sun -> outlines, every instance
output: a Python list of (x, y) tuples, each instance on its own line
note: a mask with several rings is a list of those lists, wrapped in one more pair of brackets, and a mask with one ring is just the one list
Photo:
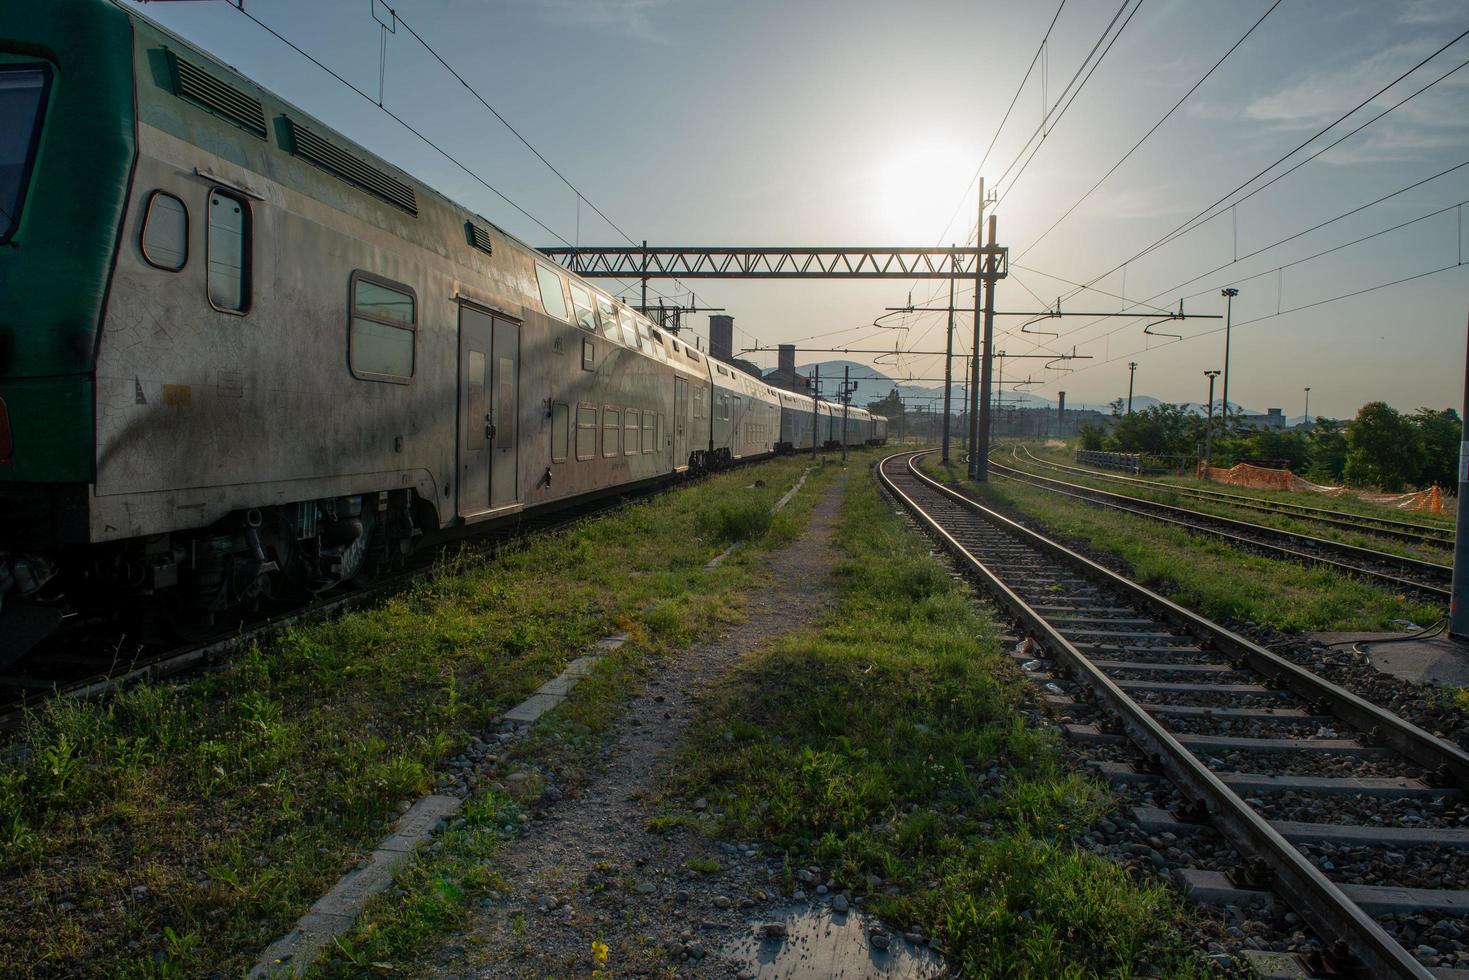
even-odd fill
[(968, 232), (973, 218), (965, 212), (961, 200), (972, 209), (972, 189), (965, 191), (974, 173), (974, 161), (954, 144), (938, 137), (904, 142), (888, 149), (875, 160), (864, 181), (864, 196), (879, 233), (895, 244), (931, 244), (954, 216), (947, 235), (958, 244)]

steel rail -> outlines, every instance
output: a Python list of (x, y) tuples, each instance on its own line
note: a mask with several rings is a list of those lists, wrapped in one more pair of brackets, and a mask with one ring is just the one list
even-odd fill
[[(1409, 590), (1445, 600), (1450, 596), (1448, 587), (1401, 577), (1313, 553), (1202, 525), (1198, 521), (1222, 524), (1240, 531), (1303, 543), (1307, 546), (1356, 557), (1361, 560), (1390, 564), (1447, 580), (1451, 574), (1451, 567), (1364, 548), (1155, 502), (1044, 477), (991, 461), (991, 467), (1002, 477), (1085, 502), (1118, 510), (1194, 532), (1212, 535), (1235, 545), (1265, 551), (1291, 559), (1325, 566), (1346, 574), (1383, 582), (1395, 588)], [(1151, 512), (1147, 508), (1173, 513), (1184, 517), (1171, 517)]]
[(906, 455), (905, 473), (922, 487), (984, 518), (1002, 530), (1080, 570), (1084, 576), (1119, 591), (1195, 635), (1250, 660), (1251, 665), (1297, 689), (1302, 685), (1333, 706), (1350, 707), (1349, 715), (1373, 719), (1384, 740), (1413, 745), (1410, 755), (1440, 757), (1461, 785), (1469, 778), (1468, 754), (1274, 654), (947, 487), (920, 472), (914, 462), (925, 453), (897, 453), (880, 461), (876, 470), (883, 485), (961, 561), (977, 574), (989, 592), (1046, 646), (1061, 655), (1073, 671), (1120, 719), (1131, 737), (1187, 795), (1207, 809), (1215, 825), (1244, 856), (1265, 858), (1272, 868), (1274, 888), (1328, 944), (1343, 943), (1370, 977), (1430, 978), (1434, 976), (1209, 769), (1120, 687), (963, 545), (890, 476), (888, 466)]
[(1299, 516), (1322, 523), (1337, 525), (1364, 532), (1422, 543), (1452, 545), (1454, 533), (1451, 527), (1438, 527), (1384, 517), (1351, 514), (1308, 505), (1251, 497), (1240, 494), (1189, 487), (1098, 471), (1042, 459), (1031, 453), (1028, 447), (1019, 447), (1031, 461), (1050, 468), (1096, 478), (1131, 484), (1162, 492), (1171, 492), (1248, 509)]

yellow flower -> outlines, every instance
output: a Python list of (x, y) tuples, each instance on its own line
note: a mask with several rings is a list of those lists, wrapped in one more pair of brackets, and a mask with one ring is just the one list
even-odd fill
[(609, 946), (599, 939), (592, 942), (592, 953), (595, 961), (598, 965), (602, 965), (606, 964), (609, 954)]

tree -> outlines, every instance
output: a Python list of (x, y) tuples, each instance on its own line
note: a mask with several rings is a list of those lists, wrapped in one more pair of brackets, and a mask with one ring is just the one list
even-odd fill
[(1078, 433), (1081, 449), (1096, 451), (1103, 449), (1106, 432), (1101, 426), (1089, 422), (1081, 425)]
[(1424, 407), (1412, 416), (1411, 420), (1418, 430), (1422, 445), (1421, 467), (1415, 482), (1422, 487), (1433, 485), (1444, 487), (1456, 486), (1458, 480), (1457, 467), (1460, 444), (1463, 434), (1463, 424), (1453, 408), (1437, 411)]
[(1420, 432), (1411, 420), (1382, 401), (1373, 401), (1363, 406), (1344, 431), (1347, 450), (1344, 471), (1345, 482), (1355, 486), (1380, 488), (1389, 491), (1399, 491), (1418, 477), (1422, 469), (1423, 442)]
[(889, 394), (876, 401), (868, 403), (867, 409), (875, 414), (883, 415), (892, 422), (896, 422), (899, 418), (905, 414), (905, 408), (896, 386)]
[(1339, 421), (1318, 416), (1307, 438), (1307, 476), (1314, 481), (1332, 484), (1342, 482), (1347, 450), (1343, 424)]
[(1162, 456), (1167, 455), (1192, 455), (1202, 438), (1203, 421), (1180, 405), (1160, 402), (1119, 418), (1112, 429), (1112, 439), (1120, 451)]

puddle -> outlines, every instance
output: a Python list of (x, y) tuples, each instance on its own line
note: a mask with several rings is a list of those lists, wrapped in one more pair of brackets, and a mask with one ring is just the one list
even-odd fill
[[(774, 909), (768, 917), (751, 923), (747, 934), (726, 946), (720, 953), (744, 976), (753, 976), (762, 980), (813, 980), (838, 977), (847, 980), (866, 978), (934, 978), (948, 976), (943, 959), (926, 946), (911, 943), (876, 919), (857, 912), (835, 913), (828, 907), (800, 904)], [(872, 943), (871, 930), (879, 927), (889, 944), (885, 950)], [(785, 938), (767, 938), (768, 927), (775, 924), (785, 927)]]

